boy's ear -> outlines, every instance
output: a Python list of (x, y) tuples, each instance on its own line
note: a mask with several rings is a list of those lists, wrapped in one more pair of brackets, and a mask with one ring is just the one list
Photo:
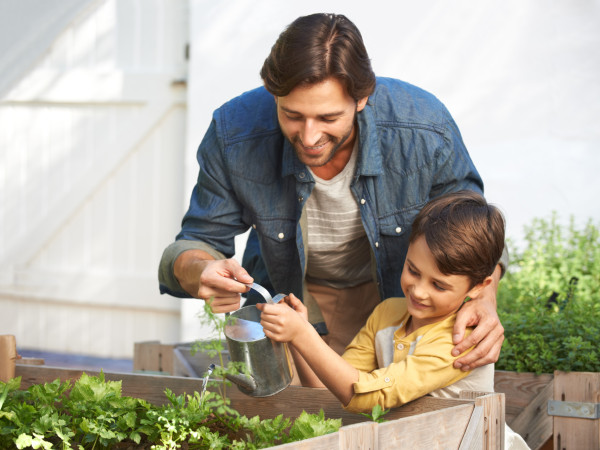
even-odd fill
[(467, 294), (468, 297), (472, 298), (476, 298), (483, 289), (491, 284), (493, 280), (491, 276), (488, 276), (480, 283), (471, 288)]

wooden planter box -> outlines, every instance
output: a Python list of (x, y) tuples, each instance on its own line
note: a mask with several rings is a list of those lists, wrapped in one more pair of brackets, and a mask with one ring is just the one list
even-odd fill
[[(495, 391), (505, 395), (505, 421), (511, 428), (522, 436), (533, 450), (543, 450), (569, 448), (600, 448), (600, 424), (598, 419), (575, 418), (549, 414), (548, 409), (549, 402), (555, 401), (597, 403), (600, 398), (600, 374), (576, 372), (569, 373), (559, 372), (552, 374), (542, 374), (495, 371)], [(135, 343), (134, 370), (142, 372), (155, 372), (183, 376), (198, 377), (203, 374), (210, 363), (216, 361), (203, 353), (191, 354), (191, 344), (162, 344), (158, 341)]]
[(506, 397), (506, 423), (524, 438), (530, 447), (535, 450), (561, 449), (600, 449), (600, 372), (566, 372), (556, 371), (552, 374), (542, 374), (495, 371), (495, 391), (504, 393)]
[[(227, 391), (233, 407), (246, 416), (258, 415), (262, 418), (272, 418), (282, 413), (288, 417), (296, 417), (304, 410), (310, 413), (318, 413), (322, 408), (327, 418), (342, 418), (344, 426), (337, 433), (279, 447), (284, 448), (391, 448), (403, 445), (409, 448), (502, 448), (505, 421), (524, 438), (532, 449), (600, 449), (600, 373), (579, 372), (546, 374), (522, 373), (495, 371), (495, 389), (498, 394), (477, 397), (478, 393), (465, 393), (466, 398), (460, 400), (425, 397), (393, 410), (385, 417), (390, 421), (380, 424), (370, 422), (363, 416), (345, 412), (332, 394), (323, 389), (313, 389), (291, 386), (275, 396), (263, 398), (252, 398), (240, 393), (234, 386)], [(134, 370), (141, 373), (104, 373), (107, 380), (122, 381), (123, 395), (142, 398), (155, 404), (165, 403), (164, 389), (169, 388), (176, 394), (191, 393), (202, 388), (199, 377), (214, 360), (202, 354), (190, 355), (191, 344), (168, 345), (152, 342), (135, 344)], [(3, 377), (22, 376), (22, 387), (56, 380), (78, 379), (82, 370), (49, 367), (37, 360), (15, 365), (14, 337), (0, 336), (6, 345), (0, 351), (5, 363), (0, 359), (0, 373)], [(91, 376), (98, 373), (87, 371)]]
[[(393, 410), (386, 416), (387, 422), (380, 424), (368, 421), (364, 416), (347, 412), (341, 408), (338, 400), (327, 390), (291, 386), (280, 393), (270, 397), (254, 398), (244, 395), (234, 386), (227, 391), (232, 407), (248, 417), (258, 415), (262, 418), (272, 418), (280, 414), (293, 418), (299, 416), (302, 411), (318, 413), (322, 408), (327, 418), (341, 418), (344, 425), (337, 433), (275, 447), (289, 449), (382, 449), (386, 448), (437, 449), (503, 449), (504, 425), (504, 394), (489, 394), (470, 399), (445, 399), (425, 397)], [(141, 398), (156, 404), (161, 404), (167, 401), (163, 391), (168, 387), (177, 395), (199, 391), (203, 385), (200, 379), (174, 376), (121, 373), (105, 373), (105, 380), (122, 381), (122, 395)], [(84, 371), (35, 365), (16, 364), (16, 376), (22, 377), (21, 385), (23, 389), (35, 384), (50, 382), (56, 379), (76, 380)], [(85, 371), (90, 375), (97, 375), (98, 372)]]

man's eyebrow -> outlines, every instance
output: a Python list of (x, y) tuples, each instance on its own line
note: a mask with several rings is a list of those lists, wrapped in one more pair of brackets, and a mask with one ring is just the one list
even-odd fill
[[(322, 114), (319, 114), (318, 117), (335, 117), (343, 115), (346, 112), (342, 110), (343, 111), (339, 111)], [(280, 108), (285, 112), (291, 114), (296, 114), (302, 116), (303, 114), (299, 112), (281, 105)]]

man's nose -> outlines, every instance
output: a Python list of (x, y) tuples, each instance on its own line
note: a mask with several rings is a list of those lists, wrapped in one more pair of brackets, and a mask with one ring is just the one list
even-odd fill
[(317, 145), (321, 138), (322, 134), (316, 122), (312, 120), (306, 120), (303, 127), (302, 136), (302, 143), (308, 147)]

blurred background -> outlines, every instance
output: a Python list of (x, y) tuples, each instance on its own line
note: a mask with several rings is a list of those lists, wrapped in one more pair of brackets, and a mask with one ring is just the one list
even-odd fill
[[(600, 220), (600, 37), (600, 0), (546, 1), (509, 0), (398, 2), (321, 1), (287, 2), (267, 0), (0, 0), (0, 334), (14, 334), (20, 349), (89, 355), (105, 358), (132, 358), (135, 342), (154, 340), (171, 343), (195, 340), (210, 335), (197, 318), (203, 302), (177, 299), (158, 294), (157, 268), (163, 249), (175, 238), (197, 174), (195, 152), (215, 109), (227, 100), (261, 84), (259, 70), (277, 36), (295, 17), (316, 12), (345, 13), (360, 28), (377, 75), (399, 78), (432, 92), (448, 107), (485, 182), (487, 199), (499, 206), (507, 217), (509, 237), (517, 243), (530, 220), (557, 212), (562, 220)], [(236, 249), (240, 259), (246, 236), (238, 237)]]

